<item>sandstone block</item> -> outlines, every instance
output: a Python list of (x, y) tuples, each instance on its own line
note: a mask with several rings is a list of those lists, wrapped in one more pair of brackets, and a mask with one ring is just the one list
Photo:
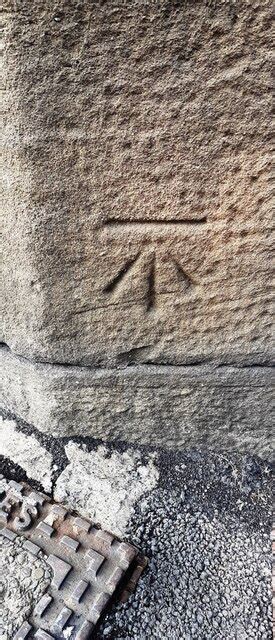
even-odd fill
[[(228, 424), (227, 444), (230, 440), (230, 424), (251, 428), (253, 443), (268, 423), (266, 402), (269, 395), (269, 366), (271, 362), (271, 231), (270, 138), (271, 104), (270, 87), (271, 1), (246, 1), (149, 2), (145, 0), (94, 2), (23, 0), (5, 5), (5, 156), (4, 309), (3, 342), (9, 347), (7, 380), (11, 387), (4, 389), (4, 403), (41, 428), (63, 433), (78, 429), (104, 436), (125, 437), (170, 444), (200, 442), (206, 432), (215, 443)], [(239, 366), (264, 367), (240, 372)]]
[(213, 360), (225, 363), (268, 363), (270, 359), (270, 222), (270, 77), (269, 2), (185, 3), (109, 2), (101, 3), (36, 1), (20, 2), (7, 16), (6, 166), (7, 200), (5, 255), (6, 309), (3, 341), (18, 353), (41, 361), (109, 365), (149, 362), (177, 364)]
[(124, 369), (96, 369), (92, 367), (84, 367), (31, 363), (20, 357), (15, 357), (4, 347), (0, 352), (4, 381), (2, 395), (4, 409), (34, 425), (40, 430), (54, 436), (91, 435), (104, 440), (119, 441), (127, 440), (133, 444), (159, 446), (172, 449), (197, 446), (223, 450), (230, 449), (257, 454), (272, 459), (272, 418), (270, 409), (274, 390), (274, 375), (269, 367), (255, 367), (249, 368), (202, 366), (173, 366), (145, 365), (131, 366)]

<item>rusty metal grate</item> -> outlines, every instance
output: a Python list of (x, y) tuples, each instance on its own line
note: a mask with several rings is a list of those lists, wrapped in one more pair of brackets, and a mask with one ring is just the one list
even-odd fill
[(125, 578), (125, 584), (120, 596), (124, 602), (134, 589), (137, 581), (146, 563), (146, 559), (140, 556), (137, 549), (128, 543), (122, 542), (109, 533), (93, 525), (90, 521), (73, 514), (60, 504), (51, 502), (48, 496), (36, 491), (26, 484), (11, 481), (6, 484), (0, 507), (0, 534), (12, 541), (19, 535), (25, 537), (24, 548), (35, 556), (42, 550), (53, 574), (50, 587), (36, 605), (30, 617), (24, 623), (15, 635), (14, 640), (23, 640), (33, 638), (40, 640), (57, 639), (84, 640), (90, 637), (103, 611), (121, 587)]

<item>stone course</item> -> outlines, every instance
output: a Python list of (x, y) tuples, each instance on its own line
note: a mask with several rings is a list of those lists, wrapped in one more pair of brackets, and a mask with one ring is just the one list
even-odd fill
[[(4, 323), (2, 339), (11, 352), (2, 351), (6, 368), (3, 398), (5, 407), (42, 429), (69, 434), (77, 428), (103, 435), (177, 446), (203, 440), (206, 430), (213, 445), (227, 432), (225, 440), (243, 448), (250, 428), (252, 450), (258, 429), (264, 452), (268, 445), (268, 423), (266, 412), (271, 353), (270, 283), (271, 279), (270, 90), (271, 0), (177, 2), (173, 0), (93, 3), (58, 0), (54, 3), (42, 0), (13, 2), (6, 0), (4, 7), (5, 45), (5, 83), (4, 194), (6, 223), (3, 241), (4, 263)], [(167, 434), (162, 425), (167, 412), (171, 416)], [(204, 365), (216, 368), (209, 374)], [(77, 393), (73, 403), (67, 399)], [(234, 396), (230, 390), (234, 378)], [(16, 368), (16, 377), (9, 389)]]

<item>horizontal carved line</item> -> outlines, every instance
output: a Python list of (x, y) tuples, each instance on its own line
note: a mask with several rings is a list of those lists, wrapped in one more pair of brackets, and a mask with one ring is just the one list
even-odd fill
[(172, 224), (180, 225), (191, 224), (189, 225), (207, 223), (207, 216), (203, 217), (198, 219), (197, 218), (191, 219), (181, 219), (183, 220), (175, 219), (165, 219), (141, 220), (125, 219), (123, 220), (115, 218), (109, 218), (105, 223), (105, 225), (110, 226), (116, 226), (139, 225), (164, 225), (164, 226)]

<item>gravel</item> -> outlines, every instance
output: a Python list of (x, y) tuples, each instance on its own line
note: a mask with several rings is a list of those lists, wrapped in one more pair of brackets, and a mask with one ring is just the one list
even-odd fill
[[(115, 604), (104, 618), (95, 635), (98, 640), (272, 640), (271, 607), (271, 508), (272, 502), (270, 465), (256, 457), (223, 452), (215, 453), (206, 450), (177, 453), (155, 451), (149, 447), (140, 447), (137, 451), (140, 460), (145, 466), (153, 453), (158, 475), (157, 482), (132, 505), (124, 536), (137, 545), (149, 557), (149, 565), (139, 582), (136, 592), (125, 605)], [(66, 448), (70, 441), (85, 447), (86, 452), (96, 452), (101, 442), (85, 437), (55, 439), (41, 434), (28, 425), (19, 421), (20, 430), (28, 436), (33, 435), (52, 454), (54, 487), (58, 478), (68, 465)], [(14, 461), (2, 457), (3, 474), (16, 480), (26, 480), (26, 472)], [(111, 458), (115, 451), (123, 453), (131, 449), (124, 443), (104, 444)], [(83, 495), (88, 492), (83, 478)], [(69, 498), (74, 501), (74, 493)]]
[(97, 634), (97, 638), (137, 640), (161, 639), (186, 640), (272, 640), (271, 609), (270, 484), (270, 468), (252, 458), (226, 457), (193, 452), (181, 457), (166, 469), (168, 457), (164, 456), (163, 484), (139, 501), (128, 529), (128, 535), (150, 558), (149, 568), (141, 580), (135, 593), (125, 605), (116, 606), (106, 617)]
[(51, 577), (51, 570), (44, 559), (41, 551), (36, 558), (27, 551), (23, 549), (24, 539), (19, 537), (13, 542), (1, 537), (0, 542), (0, 564), (1, 568), (0, 587), (0, 640), (13, 640), (15, 634), (32, 611), (34, 606), (49, 586)]

